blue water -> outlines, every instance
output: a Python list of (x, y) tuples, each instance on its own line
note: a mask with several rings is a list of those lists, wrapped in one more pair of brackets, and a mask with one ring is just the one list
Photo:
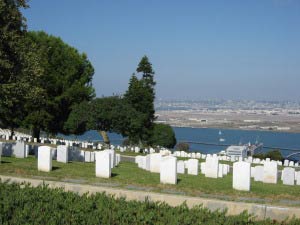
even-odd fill
[[(242, 130), (224, 129), (202, 128), (191, 128), (173, 127), (176, 136), (177, 142), (190, 141), (194, 142), (217, 143), (232, 145), (241, 143), (243, 144), (259, 142), (266, 146), (278, 148), (300, 149), (300, 133), (270, 132), (272, 131), (250, 131)], [(221, 146), (214, 146), (199, 144), (190, 144), (190, 149), (194, 151), (199, 151), (205, 153), (216, 153), (220, 151), (225, 149), (227, 147)], [(97, 141), (102, 141), (102, 137), (95, 131), (87, 131), (84, 135), (78, 136), (69, 136), (68, 138), (76, 139), (80, 140)], [(122, 143), (122, 136), (114, 133), (109, 133), (108, 135), (112, 143), (113, 144), (117, 145)], [(285, 156), (293, 152), (281, 149), (284, 156)], [(219, 142), (220, 137), (226, 140), (223, 142)], [(270, 149), (264, 149), (264, 151), (268, 151)], [(221, 131), (221, 135), (220, 136), (219, 131)]]
[[(283, 150), (283, 148), (296, 149), (300, 149), (300, 133), (273, 132), (269, 131), (250, 131), (244, 130), (224, 129), (202, 128), (175, 128), (174, 129), (176, 136), (178, 142), (183, 141), (190, 141), (210, 143), (218, 143), (232, 145), (242, 144), (246, 144), (250, 142), (253, 144), (256, 142), (261, 143), (265, 146), (272, 147), (282, 150), (282, 154), (285, 156), (293, 152), (291, 151)], [(205, 153), (215, 153), (225, 149), (227, 147), (221, 146), (215, 146), (196, 144), (190, 144), (190, 149), (194, 150), (198, 150)], [(223, 142), (219, 142), (220, 137), (226, 140)], [(271, 149), (264, 149), (265, 152)], [(219, 131), (222, 131), (220, 136)]]

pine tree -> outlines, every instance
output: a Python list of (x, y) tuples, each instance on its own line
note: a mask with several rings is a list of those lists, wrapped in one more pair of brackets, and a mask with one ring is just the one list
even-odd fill
[(149, 144), (153, 131), (153, 126), (155, 118), (155, 111), (154, 107), (155, 93), (154, 87), (155, 85), (154, 76), (154, 72), (152, 68), (152, 65), (149, 61), (147, 56), (144, 56), (141, 60), (136, 70), (138, 73), (142, 73), (142, 78), (138, 80), (137, 75), (133, 74), (130, 80), (128, 89), (124, 96), (125, 99), (130, 106), (137, 112), (139, 116), (135, 116), (132, 120), (132, 124), (134, 124), (136, 129), (135, 129), (137, 133), (128, 137), (131, 142), (137, 142), (145, 144)]

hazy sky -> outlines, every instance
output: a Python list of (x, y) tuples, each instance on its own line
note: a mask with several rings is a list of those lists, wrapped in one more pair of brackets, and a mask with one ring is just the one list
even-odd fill
[(93, 83), (98, 96), (122, 93), (127, 89), (129, 78), (134, 71), (141, 57), (146, 54), (152, 63), (155, 71), (157, 97), (164, 99), (198, 99), (213, 98), (236, 99), (291, 100), (300, 100), (300, 0), (225, 0), (221, 1), (213, 0), (202, 1), (198, 0), (146, 0), (80, 0), (30, 0), (30, 9), (25, 10), (24, 14), (27, 20), (29, 30), (42, 30), (59, 37), (82, 52), (86, 52), (95, 69), (95, 73)]

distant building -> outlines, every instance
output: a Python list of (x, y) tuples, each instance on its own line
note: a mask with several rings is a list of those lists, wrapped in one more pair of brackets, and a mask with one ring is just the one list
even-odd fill
[(243, 158), (247, 157), (247, 155), (248, 147), (246, 146), (229, 146), (226, 150), (226, 152), (228, 156), (232, 156), (243, 157)]

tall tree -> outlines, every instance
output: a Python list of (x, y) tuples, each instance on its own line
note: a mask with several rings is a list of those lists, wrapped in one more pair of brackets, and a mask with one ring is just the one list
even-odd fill
[[(149, 61), (148, 56), (143, 56), (136, 70), (137, 72), (142, 74), (142, 78), (138, 80), (137, 75), (133, 74), (130, 80), (128, 89), (125, 94), (124, 97), (128, 104), (139, 113), (139, 116), (131, 120), (138, 132), (134, 136), (129, 136), (129, 140), (135, 143), (137, 138), (140, 144), (143, 143), (149, 144), (151, 137), (153, 133), (153, 126), (155, 118), (155, 111), (154, 107), (155, 93), (154, 86), (155, 88), (154, 74), (155, 74), (152, 68), (152, 65)], [(138, 121), (140, 122), (139, 126), (138, 126)]]
[(20, 126), (25, 116), (26, 116), (25, 107), (26, 102), (31, 101), (35, 101), (43, 90), (38, 86), (36, 84), (37, 79), (42, 72), (36, 52), (36, 46), (26, 38), (26, 25), (25, 20), (20, 10), (28, 7), (25, 0), (0, 0), (0, 64), (0, 118), (2, 126), (6, 127), (11, 129), (11, 135), (13, 135), (14, 128)]
[(66, 133), (69, 132), (64, 129), (64, 125), (68, 118), (73, 106), (82, 102), (91, 100), (94, 96), (94, 90), (92, 86), (92, 77), (94, 73), (93, 67), (87, 58), (86, 54), (82, 54), (72, 47), (63, 42), (60, 38), (49, 35), (44, 32), (29, 32), (27, 36), (37, 45), (40, 60), (40, 64), (43, 69), (43, 72), (39, 80), (39, 86), (45, 90), (43, 97), (39, 103), (39, 105), (33, 104), (29, 105), (29, 113), (25, 120), (25, 124), (34, 131), (33, 136), (38, 137), (41, 129), (42, 129), (49, 133), (56, 134), (57, 132)]

